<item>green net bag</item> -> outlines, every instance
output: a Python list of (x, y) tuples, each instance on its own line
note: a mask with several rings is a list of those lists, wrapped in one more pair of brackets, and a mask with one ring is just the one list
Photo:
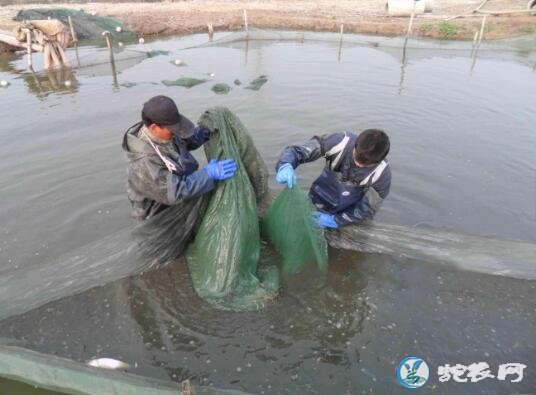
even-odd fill
[(279, 286), (279, 274), (275, 265), (258, 273), (258, 265), (260, 254), (260, 232), (257, 211), (257, 202), (261, 202), (267, 194), (267, 169), (245, 128), (237, 117), (225, 108), (212, 108), (205, 112), (200, 119), (199, 124), (213, 131), (213, 136), (205, 145), (205, 152), (208, 160), (229, 158), (236, 160), (238, 167), (234, 177), (218, 184), (211, 197), (208, 207), (192, 244), (189, 248), (186, 255), (195, 291), (205, 300), (224, 309), (241, 310), (262, 308), (268, 300), (273, 299), (277, 294)]
[(324, 271), (327, 265), (328, 254), (326, 241), (323, 229), (315, 225), (312, 217), (313, 205), (309, 198), (301, 188), (297, 185), (292, 188), (285, 188), (269, 207), (262, 220), (262, 228), (263, 236), (269, 240), (282, 256), (283, 260), (282, 267), (284, 274), (294, 274), (299, 272), (309, 263), (316, 263), (319, 269)]

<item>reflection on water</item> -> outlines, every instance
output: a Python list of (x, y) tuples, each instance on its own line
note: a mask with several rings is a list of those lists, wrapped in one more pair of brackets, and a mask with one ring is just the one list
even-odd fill
[[(30, 73), (18, 79), (23, 60), (4, 62), (0, 77), (13, 83), (2, 92), (4, 125), (0, 134), (0, 284), (38, 283), (33, 289), (47, 289), (44, 273), (61, 282), (59, 270), (69, 272), (68, 259), (58, 265), (58, 257), (69, 257), (75, 262), (87, 262), (87, 278), (106, 282), (105, 268), (128, 270), (127, 263), (110, 258), (108, 252), (117, 249), (131, 225), (125, 190), (125, 162), (120, 147), (122, 133), (139, 119), (141, 104), (154, 94), (167, 94), (176, 99), (182, 112), (195, 119), (210, 105), (226, 105), (239, 115), (250, 131), (271, 172), (283, 145), (305, 141), (315, 133), (380, 126), (390, 132), (393, 148), (390, 158), (394, 174), (392, 191), (378, 217), (379, 222), (409, 227), (419, 224), (418, 241), (434, 240), (434, 228), (448, 235), (487, 235), (495, 238), (479, 238), (481, 251), (486, 251), (485, 240), (516, 239), (531, 245), (536, 241), (533, 194), (535, 119), (532, 96), (536, 90), (531, 52), (482, 52), (471, 76), (469, 52), (408, 48), (401, 91), (401, 48), (353, 45), (345, 39), (339, 63), (337, 43), (236, 43), (231, 47), (180, 49), (203, 41), (205, 36), (159, 41), (143, 48), (168, 49), (171, 54), (136, 62), (117, 73), (118, 87), (113, 88), (108, 63), (95, 75), (35, 74), (45, 94), (37, 101), (38, 85)], [(25, 347), (82, 361), (107, 356), (130, 363), (133, 373), (176, 381), (189, 377), (198, 383), (268, 394), (325, 393), (400, 393), (393, 373), (397, 362), (409, 354), (423, 357), (434, 373), (439, 365), (485, 361), (495, 368), (501, 363), (516, 362), (534, 366), (535, 282), (466, 271), (463, 266), (440, 265), (426, 255), (368, 254), (330, 250), (330, 265), (324, 278), (313, 270), (285, 280), (280, 298), (261, 312), (231, 313), (216, 310), (196, 297), (184, 262), (91, 289), (0, 321), (0, 336)], [(491, 379), (469, 385), (442, 383), (432, 374), (425, 393), (529, 393), (536, 385), (534, 377), (527, 374), (523, 382), (515, 384)], [(226, 97), (213, 94), (210, 82), (188, 90), (161, 85), (162, 80), (183, 77), (205, 78), (210, 72), (215, 83), (226, 82), (234, 88)], [(319, 173), (320, 162), (299, 168), (298, 181), (306, 188)], [(267, 74), (268, 82), (257, 92), (231, 84), (236, 79), (246, 82)], [(49, 93), (66, 78), (72, 79), (71, 89), (58, 95)], [(269, 263), (279, 259), (267, 246), (262, 257)], [(480, 266), (483, 255), (476, 255), (467, 265)], [(178, 57), (188, 65), (179, 68), (170, 63)], [(11, 130), (20, 131), (14, 140)]]
[(40, 98), (42, 98), (52, 93), (75, 93), (78, 89), (78, 82), (72, 70), (68, 68), (62, 68), (60, 69), (48, 70), (40, 73), (30, 72), (31, 73), (26, 73), (21, 76), (28, 88), (29, 92)]

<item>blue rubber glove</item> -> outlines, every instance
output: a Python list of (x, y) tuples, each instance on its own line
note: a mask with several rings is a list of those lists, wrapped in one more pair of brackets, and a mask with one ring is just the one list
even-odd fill
[(231, 159), (229, 159), (218, 161), (213, 158), (204, 168), (204, 169), (212, 180), (225, 180), (231, 178), (237, 170), (237, 165), (235, 161)]
[(314, 211), (312, 214), (315, 222), (317, 225), (323, 228), (331, 228), (335, 229), (339, 227), (335, 220), (335, 216), (317, 211)]
[(286, 163), (282, 165), (281, 165), (276, 175), (276, 181), (281, 184), (287, 184), (288, 188), (292, 188), (296, 183), (296, 175), (294, 170), (291, 164), (290, 163)]

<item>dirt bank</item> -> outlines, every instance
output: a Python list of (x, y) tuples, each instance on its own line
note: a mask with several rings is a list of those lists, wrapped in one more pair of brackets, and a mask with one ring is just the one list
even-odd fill
[[(11, 20), (21, 8), (63, 7), (86, 10), (104, 16), (111, 16), (120, 20), (140, 36), (159, 34), (166, 35), (191, 33), (207, 31), (207, 23), (211, 22), (216, 30), (231, 30), (243, 27), (243, 10), (247, 9), (250, 26), (265, 28), (299, 29), (315, 31), (338, 31), (342, 22), (346, 32), (389, 35), (400, 35), (406, 33), (409, 17), (388, 17), (385, 12), (385, 0), (321, 0), (317, 1), (301, 0), (229, 0), (225, 1), (189, 0), (191, 1), (147, 3), (123, 3), (105, 2), (99, 3), (37, 4), (11, 5), (0, 7), (0, 29), (12, 29), (17, 23)], [(482, 16), (447, 20), (449, 17), (466, 14), (478, 6), (481, 0), (435, 0), (433, 14), (418, 15), (413, 28), (414, 35), (448, 39), (471, 39), (480, 26)], [(507, 16), (489, 16), (484, 38), (491, 39), (516, 36), (536, 32), (536, 16), (518, 14)], [(501, 10), (524, 9), (528, 6), (526, 0), (494, 0), (487, 3), (483, 9), (488, 10)]]

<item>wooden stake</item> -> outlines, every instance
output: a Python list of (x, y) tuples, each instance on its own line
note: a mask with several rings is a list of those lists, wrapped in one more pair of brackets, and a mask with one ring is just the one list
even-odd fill
[(484, 15), (481, 26), (480, 33), (478, 40), (478, 45), (476, 46), (480, 47), (480, 43), (481, 44), (484, 32), (484, 30), (486, 22), (487, 15)]
[(475, 46), (479, 35), (479, 32), (477, 31), (475, 31), (473, 42), (473, 47)]
[(406, 41), (408, 40), (412, 30), (413, 22), (415, 15), (416, 1), (414, 0), (413, 4), (413, 8), (412, 12), (408, 26), (408, 28), (406, 36)]
[(24, 31), (26, 35), (27, 44), (28, 64), (28, 69), (31, 70), (33, 69), (32, 50), (32, 45), (31, 30), (27, 29), (24, 29)]
[(75, 51), (78, 65), (79, 68), (81, 66), (80, 62), (78, 46), (78, 42), (75, 30), (74, 29), (74, 25), (73, 25), (71, 16), (68, 16), (68, 20), (70, 28), (72, 39), (75, 47)]
[(207, 23), (208, 33), (209, 37), (209, 41), (211, 41), (213, 40), (213, 36), (214, 32), (213, 25), (212, 23)]
[(110, 62), (114, 63), (114, 57), (113, 52), (112, 43), (109, 30), (102, 33), (105, 38), (109, 51), (110, 57)]
[(247, 34), (248, 32), (248, 21), (247, 12), (244, 8), (243, 12), (244, 20), (244, 28)]
[(338, 59), (340, 63), (342, 51), (343, 38), (344, 30), (344, 24), (341, 24), (340, 29), (340, 39), (339, 46)]

